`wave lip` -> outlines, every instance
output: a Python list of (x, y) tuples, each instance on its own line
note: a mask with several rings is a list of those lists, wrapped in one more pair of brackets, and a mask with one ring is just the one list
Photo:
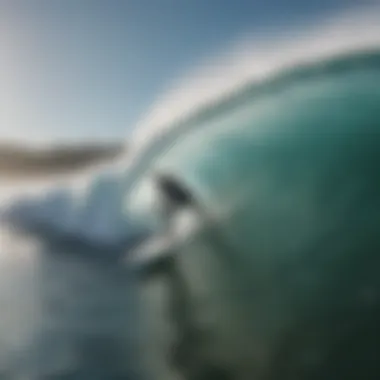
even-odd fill
[(233, 97), (248, 87), (253, 87), (288, 70), (294, 70), (300, 66), (319, 64), (343, 56), (355, 55), (361, 52), (376, 51), (380, 46), (380, 7), (376, 4), (368, 7), (359, 7), (331, 17), (309, 26), (307, 30), (297, 26), (289, 28), (282, 36), (270, 36), (259, 39), (251, 35), (246, 36), (233, 46), (215, 58), (200, 65), (191, 73), (187, 73), (182, 81), (175, 81), (170, 90), (155, 103), (145, 117), (136, 127), (136, 131), (132, 138), (132, 145), (127, 166), (133, 165), (156, 140), (161, 138), (169, 131), (183, 124), (194, 115)]
[(236, 91), (218, 99), (215, 103), (210, 103), (183, 118), (178, 120), (167, 126), (163, 133), (149, 140), (144, 148), (140, 150), (136, 150), (136, 154), (133, 158), (126, 176), (126, 190), (129, 186), (133, 186), (136, 181), (149, 167), (156, 157), (172, 145), (178, 138), (182, 138), (189, 132), (202, 127), (206, 121), (216, 116), (219, 116), (229, 112), (237, 106), (265, 95), (278, 92), (283, 88), (293, 83), (297, 83), (318, 77), (326, 77), (331, 76), (344, 75), (351, 72), (376, 71), (380, 70), (380, 44), (378, 48), (366, 49), (359, 51), (338, 55), (311, 63), (301, 63), (294, 65), (271, 76), (260, 82), (250, 82)]

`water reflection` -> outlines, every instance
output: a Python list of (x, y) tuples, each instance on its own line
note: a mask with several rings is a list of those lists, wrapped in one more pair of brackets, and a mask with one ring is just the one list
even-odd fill
[(110, 263), (104, 263), (57, 250), (51, 251), (6, 230), (2, 228), (0, 249), (0, 379), (68, 379), (72, 380), (121, 379), (138, 379), (138, 362), (139, 340), (137, 332), (137, 308), (133, 281), (126, 268)]

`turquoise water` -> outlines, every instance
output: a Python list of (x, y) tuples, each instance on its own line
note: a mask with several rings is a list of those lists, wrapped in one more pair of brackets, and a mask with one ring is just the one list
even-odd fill
[[(371, 328), (365, 322), (366, 294), (376, 299), (379, 287), (378, 274), (379, 219), (380, 107), (380, 51), (350, 55), (293, 69), (259, 84), (254, 84), (222, 102), (205, 108), (186, 121), (180, 122), (145, 150), (134, 168), (136, 181), (136, 195), (146, 193), (145, 202), (159, 192), (154, 181), (161, 175), (169, 177), (176, 185), (191, 194), (190, 208), (195, 206), (203, 231), (177, 250), (174, 243), (176, 271), (168, 272), (175, 280), (162, 291), (161, 303), (152, 314), (161, 318), (158, 330), (171, 323), (178, 330), (173, 344), (169, 333), (154, 342), (163, 363), (173, 356), (173, 347), (179, 347), (186, 353), (171, 366), (183, 374), (195, 369), (204, 373), (215, 367), (229, 378), (292, 379), (300, 373), (300, 378), (350, 378), (347, 364), (355, 360), (355, 377), (369, 367), (378, 374), (377, 364), (367, 356), (376, 351), (371, 344), (361, 347)], [(179, 306), (170, 318), (162, 307), (167, 297), (165, 291), (174, 294), (173, 299), (190, 310), (186, 315)], [(366, 332), (358, 339), (356, 327), (343, 333), (335, 328), (338, 323), (357, 324)], [(347, 338), (351, 342), (350, 353), (335, 343)], [(156, 379), (173, 378), (161, 374), (157, 365)], [(199, 341), (187, 331), (201, 331)], [(132, 196), (131, 204), (138, 201), (144, 206), (144, 199)], [(148, 210), (146, 218), (155, 218), (159, 214)], [(182, 279), (186, 292), (178, 285), (178, 277)], [(163, 258), (170, 249), (160, 251)], [(376, 319), (380, 310), (376, 300)], [(322, 338), (313, 340), (314, 333)], [(174, 204), (176, 198), (168, 194)], [(341, 372), (335, 376), (334, 368)]]

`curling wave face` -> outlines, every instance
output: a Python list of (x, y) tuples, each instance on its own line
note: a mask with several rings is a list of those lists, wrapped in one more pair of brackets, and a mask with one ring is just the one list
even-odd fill
[[(131, 213), (139, 214), (146, 202), (141, 188), (150, 184), (150, 195), (161, 207), (145, 211), (144, 218), (160, 219), (167, 230), (156, 232), (166, 240), (166, 245), (157, 245), (154, 259), (169, 257), (158, 276), (147, 282), (143, 292), (150, 315), (154, 315), (147, 356), (156, 378), (219, 379), (308, 379), (313, 378), (336, 379), (359, 378), (364, 372), (369, 379), (379, 377), (380, 369), (374, 355), (378, 350), (377, 324), (380, 313), (379, 259), (380, 155), (380, 50), (372, 50), (348, 54), (287, 70), (261, 83), (247, 87), (233, 97), (207, 108), (177, 125), (148, 148), (137, 162), (132, 192), (129, 196)], [(180, 211), (186, 206), (198, 215), (198, 229), (178, 246), (176, 238), (177, 211), (174, 202)], [(190, 203), (180, 203), (173, 192), (165, 192), (156, 179), (168, 176), (176, 186), (192, 195)], [(135, 256), (146, 254), (143, 247)], [(165, 212), (165, 202), (172, 211)]]

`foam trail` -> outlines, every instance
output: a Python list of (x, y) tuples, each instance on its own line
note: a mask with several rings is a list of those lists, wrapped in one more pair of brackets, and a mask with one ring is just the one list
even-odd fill
[(225, 52), (214, 59), (201, 65), (192, 73), (187, 74), (182, 81), (174, 83), (170, 91), (155, 104), (145, 118), (136, 125), (136, 132), (132, 137), (132, 148), (128, 153), (128, 162), (121, 160), (120, 164), (132, 168), (127, 182), (131, 182), (145, 164), (141, 162), (152, 160), (155, 155), (154, 151), (157, 139), (170, 139), (167, 132), (173, 129), (178, 121), (184, 120), (201, 108), (206, 107), (232, 95), (241, 88), (250, 83), (260, 82), (282, 70), (304, 64), (310, 63), (345, 54), (376, 48), (380, 46), (380, 6), (378, 3), (370, 7), (353, 9), (331, 17), (316, 24), (301, 28), (293, 27), (280, 36), (268, 36), (260, 40), (255, 36), (247, 35)]

